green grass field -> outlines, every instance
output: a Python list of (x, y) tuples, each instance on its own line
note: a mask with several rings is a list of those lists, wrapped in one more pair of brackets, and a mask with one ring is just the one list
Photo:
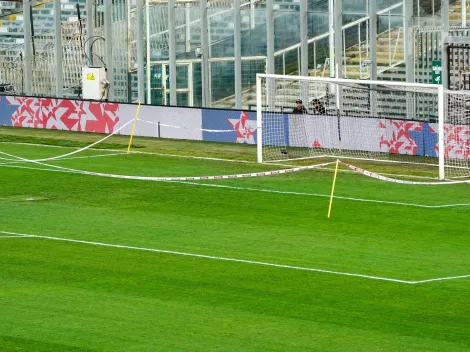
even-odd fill
[[(220, 175), (284, 169), (287, 165), (257, 165), (253, 146), (135, 138), (132, 153), (124, 154), (129, 137), (117, 136), (91, 149), (44, 164), (20, 162), (0, 153), (0, 229), (0, 351), (470, 351), (470, 185), (419, 186), (388, 183), (350, 172), (342, 167), (338, 175), (331, 219), (326, 218), (334, 172), (324, 169), (274, 176), (208, 181), (157, 182), (103, 177), (73, 173), (52, 166), (120, 175), (158, 177)], [(42, 159), (70, 153), (103, 137), (99, 135), (27, 129), (0, 128), (0, 152), (30, 159)], [(427, 168), (354, 162), (359, 166), (387, 173), (436, 176)], [(315, 164), (321, 161), (309, 160), (297, 164)]]

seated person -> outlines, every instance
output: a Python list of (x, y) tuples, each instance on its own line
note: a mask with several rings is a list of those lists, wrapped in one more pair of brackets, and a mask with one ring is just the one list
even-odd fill
[(292, 113), (295, 114), (308, 114), (308, 112), (306, 108), (302, 105), (302, 101), (301, 99), (297, 99), (296, 102), (296, 106), (293, 110)]
[(319, 99), (314, 99), (312, 102), (312, 103), (314, 107), (314, 114), (317, 114), (322, 115), (326, 114), (326, 110), (325, 108)]

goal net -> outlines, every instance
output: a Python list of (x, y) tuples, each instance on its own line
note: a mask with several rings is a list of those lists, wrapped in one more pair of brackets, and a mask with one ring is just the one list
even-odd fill
[(439, 177), (470, 177), (470, 92), (444, 91), (441, 85), (434, 85), (384, 81), (374, 81), (259, 74), (257, 78), (258, 150), (258, 162), (269, 162), (318, 157), (329, 157), (350, 158), (434, 165), (439, 172)]

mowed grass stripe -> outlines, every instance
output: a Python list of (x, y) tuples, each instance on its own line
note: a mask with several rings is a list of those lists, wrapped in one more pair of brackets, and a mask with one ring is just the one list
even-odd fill
[(281, 271), (266, 267), (251, 266), (242, 271), (236, 263), (208, 261), (176, 256), (156, 256), (150, 253), (85, 246), (77, 250), (76, 244), (35, 240), (10, 242), (6, 253), (1, 241), (0, 265), (7, 269), (2, 277), (2, 291), (0, 327), (5, 340), (15, 347), (28, 343), (30, 350), (39, 350), (42, 345), (57, 346), (51, 350), (83, 347), (92, 350), (138, 351), (152, 349), (205, 351), (218, 349), (238, 351), (358, 350), (376, 350), (385, 345), (391, 350), (417, 350), (463, 351), (470, 346), (467, 328), (469, 304), (463, 293), (470, 287), (465, 282), (449, 282), (432, 287), (400, 285), (376, 281), (360, 282), (354, 278), (318, 275), (297, 271)]

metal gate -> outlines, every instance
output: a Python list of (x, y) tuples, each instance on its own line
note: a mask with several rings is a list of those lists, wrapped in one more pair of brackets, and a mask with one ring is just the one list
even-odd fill
[(458, 45), (450, 45), (447, 47), (448, 63), (448, 89), (453, 90), (470, 90), (470, 45), (464, 44), (460, 44)]

